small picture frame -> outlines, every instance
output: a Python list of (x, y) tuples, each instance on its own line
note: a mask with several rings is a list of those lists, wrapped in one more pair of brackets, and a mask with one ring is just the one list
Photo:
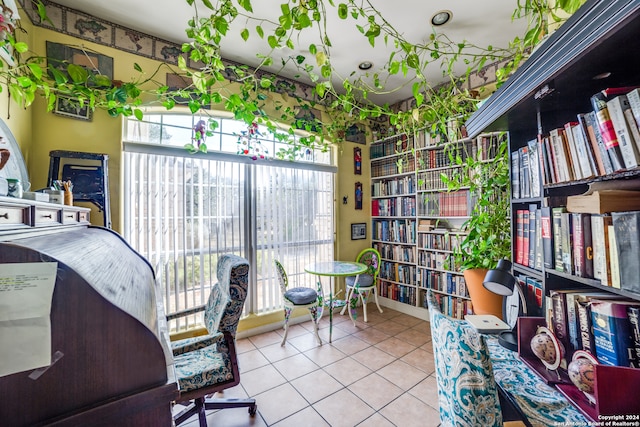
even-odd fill
[(63, 95), (57, 95), (55, 107), (53, 112), (57, 115), (81, 120), (90, 121), (92, 120), (92, 110), (86, 102), (81, 105), (76, 98)]
[(362, 173), (362, 152), (361, 148), (355, 146), (354, 151), (354, 174), (359, 175), (363, 174)]
[(366, 223), (355, 223), (351, 224), (351, 240), (357, 240), (366, 239)]
[(363, 208), (363, 186), (361, 182), (356, 182), (355, 185), (355, 209), (358, 210), (362, 210)]

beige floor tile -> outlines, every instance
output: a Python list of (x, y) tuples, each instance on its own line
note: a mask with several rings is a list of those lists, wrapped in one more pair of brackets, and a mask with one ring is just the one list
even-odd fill
[[(308, 322), (304, 322), (309, 324), (310, 328), (308, 329), (300, 324), (291, 325), (289, 326), (289, 330), (287, 336), (288, 339), (302, 335), (313, 331), (313, 326), (311, 322), (310, 321)], [(281, 336), (284, 335), (284, 329), (279, 329), (278, 331)]]
[(238, 354), (246, 352), (251, 350), (255, 350), (256, 348), (254, 344), (247, 338), (243, 338), (236, 341), (236, 350)]
[(368, 375), (372, 372), (371, 370), (354, 359), (347, 357), (327, 366), (322, 369), (328, 373), (345, 386), (347, 386)]
[(290, 381), (321, 368), (303, 354), (298, 354), (296, 355), (273, 363), (273, 366), (289, 381)]
[(319, 346), (316, 336), (311, 331), (306, 333), (292, 338), (288, 337), (285, 345), (289, 346), (293, 346), (301, 352), (303, 352), (315, 347)]
[[(332, 342), (341, 338), (343, 338), (349, 335), (349, 332), (347, 332), (334, 325), (331, 334), (331, 340)], [(329, 327), (320, 329), (320, 336), (324, 343), (330, 343)]]
[(399, 359), (410, 365), (423, 371), (429, 375), (435, 371), (435, 367), (434, 356), (433, 354), (419, 348), (412, 351)]
[(303, 353), (315, 363), (320, 366), (323, 367), (346, 357), (347, 357), (344, 353), (339, 350), (331, 345), (327, 343), (322, 346), (314, 348)]
[(343, 388), (342, 384), (330, 375), (322, 370), (318, 370), (292, 381), (291, 383), (306, 400), (311, 403), (314, 403), (329, 396)]
[(396, 335), (395, 337), (402, 340), (407, 342), (416, 346), (421, 346), (425, 344), (431, 340), (430, 335), (425, 331), (416, 328), (412, 328), (403, 331)]
[(376, 373), (372, 373), (350, 385), (348, 389), (371, 407), (377, 411), (401, 395), (404, 391)]
[(260, 348), (269, 345), (281, 342), (282, 336), (274, 331), (270, 331), (272, 332), (268, 332), (247, 338), (258, 348)]
[(410, 394), (406, 393), (401, 396), (379, 411), (380, 414), (397, 426), (408, 427), (436, 427), (440, 425), (439, 412)]
[(260, 348), (260, 352), (264, 355), (266, 359), (273, 363), (278, 361), (295, 355), (301, 353), (295, 346), (291, 345), (287, 345), (281, 346), (279, 342), (278, 344), (273, 344)]
[(376, 372), (386, 379), (404, 390), (408, 390), (413, 387), (425, 378), (427, 377), (427, 374), (420, 370), (411, 366), (404, 362), (398, 360), (382, 368)]
[[(248, 413), (248, 408), (237, 408), (231, 409), (227, 409), (219, 410), (207, 415), (207, 422), (210, 427), (216, 426), (233, 427), (266, 427), (268, 425), (263, 418), (260, 413), (259, 413), (252, 417)], [(193, 427), (197, 427), (199, 423), (195, 422)], [(187, 425), (182, 425), (179, 427), (191, 427)]]
[(429, 376), (419, 383), (414, 387), (409, 390), (409, 393), (435, 409), (438, 410), (439, 407), (438, 400), (437, 379), (433, 376)]
[(269, 364), (269, 360), (257, 349), (242, 353), (237, 356), (239, 368), (241, 373), (245, 373), (258, 368)]
[(355, 426), (371, 416), (375, 411), (352, 393), (346, 389), (343, 389), (338, 392), (331, 395), (326, 398), (321, 400), (313, 405), (314, 409), (332, 426), (339, 427)]
[(309, 404), (296, 390), (292, 385), (286, 383), (256, 396), (260, 403), (259, 410), (266, 423), (270, 426), (306, 408)]
[(387, 334), (387, 335), (394, 336), (405, 330), (410, 328), (406, 326), (395, 322), (391, 319), (377, 324), (373, 327), (375, 328)]
[(331, 427), (312, 407), (308, 407), (276, 423), (273, 427), (301, 427), (305, 426), (314, 427)]
[(349, 336), (342, 338), (333, 341), (332, 345), (347, 355), (351, 355), (358, 352), (370, 347), (370, 344), (350, 334)]
[(403, 356), (416, 349), (416, 346), (415, 346), (395, 337), (391, 337), (374, 345), (378, 348), (398, 358)]
[(256, 395), (268, 390), (272, 389), (282, 384), (286, 383), (286, 379), (271, 365), (267, 365), (253, 370), (241, 375), (241, 384), (247, 392), (249, 396), (255, 397)]
[(365, 420), (356, 427), (396, 427), (396, 426), (377, 412), (370, 417)]
[(391, 336), (379, 330), (374, 327), (370, 327), (372, 328), (365, 329), (355, 333), (353, 335), (366, 342), (370, 344), (376, 344), (389, 338)]
[(424, 324), (426, 328), (429, 326), (428, 322), (419, 318), (405, 314), (401, 314), (393, 318), (393, 321), (402, 325), (409, 327), (414, 327), (417, 325)]
[(391, 363), (397, 359), (395, 357), (379, 349), (374, 346), (372, 346), (350, 356), (373, 371), (375, 371)]

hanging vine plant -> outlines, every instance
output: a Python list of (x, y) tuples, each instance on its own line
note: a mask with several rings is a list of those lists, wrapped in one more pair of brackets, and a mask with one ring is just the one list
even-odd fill
[[(190, 41), (182, 45), (182, 52), (193, 61), (203, 64), (198, 70), (188, 68), (184, 56), (179, 56), (177, 67), (162, 63), (148, 75), (136, 64), (134, 70), (137, 76), (126, 82), (115, 82), (73, 64), (67, 64), (67, 76), (48, 67), (44, 57), (31, 54), (27, 45), (17, 40), (11, 26), (4, 33), (4, 43), (10, 44), (18, 58), (14, 65), (0, 67), (0, 89), (4, 86), (19, 105), (29, 107), (38, 94), (46, 98), (48, 109), (52, 111), (57, 95), (73, 96), (93, 109), (105, 109), (112, 115), (143, 117), (143, 108), (156, 102), (171, 110), (178, 104), (177, 99), (189, 98), (188, 107), (194, 113), (211, 104), (220, 105), (237, 119), (266, 126), (281, 141), (293, 142), (295, 129), (308, 130), (309, 136), (298, 138), (289, 154), (294, 155), (312, 147), (326, 147), (328, 141), (339, 142), (353, 125), (383, 118), (398, 132), (410, 132), (429, 124), (433, 133), (443, 132), (448, 118), (458, 116), (464, 117), (475, 109), (478, 95), (461, 89), (468, 76), (488, 64), (509, 59), (497, 73), (498, 80), (504, 80), (526, 57), (526, 53), (548, 33), (550, 24), (559, 23), (580, 6), (585, 0), (516, 0), (513, 18), (525, 17), (529, 24), (524, 36), (515, 38), (506, 48), (476, 46), (471, 41), (455, 42), (442, 33), (433, 33), (426, 42), (413, 43), (406, 39), (369, 0), (336, 2), (332, 0), (289, 0), (281, 3), (279, 16), (272, 20), (254, 14), (251, 0), (201, 0), (206, 10), (193, 0), (185, 0), (193, 8), (194, 16), (187, 24), (186, 32)], [(361, 76), (341, 76), (332, 64), (331, 48), (336, 39), (328, 31), (328, 21), (336, 16), (347, 25), (353, 25), (373, 47), (382, 44), (395, 47), (379, 70)], [(221, 45), (235, 27), (242, 39), (257, 38), (265, 42), (267, 49), (257, 66), (231, 66), (223, 60)], [(387, 105), (376, 105), (371, 99), (372, 95), (398, 90), (389, 86), (388, 76), (401, 76), (412, 92), (410, 111), (399, 111)], [(299, 98), (282, 100), (277, 77), (288, 67), (294, 67), (300, 75), (313, 83), (310, 100)], [(329, 118), (319, 126), (312, 122), (300, 122), (296, 117), (296, 110), (322, 106)], [(192, 83), (187, 88), (173, 91), (157, 79), (163, 72), (178, 72)], [(424, 70), (428, 67), (440, 67), (448, 81), (435, 86), (425, 77)], [(277, 60), (275, 53), (284, 47), (294, 50), (307, 50), (311, 53)], [(303, 47), (296, 44), (306, 32), (312, 32), (318, 42)], [(46, 8), (40, 0), (31, 0), (37, 7), (40, 19), (47, 20)], [(201, 141), (214, 129), (210, 123), (199, 130)], [(465, 63), (467, 73), (455, 76), (454, 65)], [(206, 144), (196, 141), (198, 151), (206, 151)], [(284, 130), (277, 123), (297, 124)], [(279, 68), (274, 71), (275, 61), (279, 61)], [(276, 112), (267, 115), (267, 107)]]

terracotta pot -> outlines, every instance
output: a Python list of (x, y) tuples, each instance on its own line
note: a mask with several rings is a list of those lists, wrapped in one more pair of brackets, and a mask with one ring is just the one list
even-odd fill
[(493, 314), (502, 320), (502, 312), (503, 296), (490, 292), (483, 287), (482, 283), (488, 270), (486, 269), (468, 269), (463, 272), (469, 295), (471, 299), (474, 313), (477, 314)]

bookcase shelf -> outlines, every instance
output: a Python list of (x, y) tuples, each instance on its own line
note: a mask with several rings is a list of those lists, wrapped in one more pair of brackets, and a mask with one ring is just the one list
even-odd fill
[[(567, 206), (567, 198), (583, 194), (593, 183), (607, 183), (617, 186), (640, 177), (640, 168), (628, 166), (624, 171), (604, 167), (607, 157), (611, 162), (613, 145), (604, 146), (598, 135), (598, 122), (591, 118), (595, 114), (591, 98), (605, 89), (640, 86), (640, 52), (635, 42), (640, 36), (640, 2), (631, 0), (587, 1), (581, 8), (528, 58), (526, 62), (472, 115), (465, 125), (471, 137), (482, 132), (503, 130), (509, 132), (510, 163), (514, 190), (511, 205), (512, 256), (515, 262), (518, 252), (518, 211), (526, 209), (540, 211), (556, 209), (558, 221), (582, 221), (581, 212), (565, 213), (558, 209)], [(601, 280), (592, 278), (596, 273), (585, 270), (584, 260), (589, 242), (575, 237), (588, 234), (603, 252), (604, 236), (564, 222), (557, 229), (568, 233), (551, 235), (545, 243), (561, 241), (561, 247), (547, 245), (543, 252), (544, 262), (540, 270), (514, 263), (513, 274), (526, 276), (539, 281), (546, 301), (563, 290), (577, 289), (583, 293), (605, 291), (612, 295), (640, 301), (640, 292), (622, 283), (620, 289), (603, 285)], [(598, 415), (638, 414), (640, 410), (637, 400), (638, 387), (622, 372), (637, 369), (607, 366), (603, 371), (615, 378), (609, 386), (635, 397), (635, 407), (616, 407), (614, 413), (604, 401), (597, 403), (598, 413), (589, 415), (595, 423)], [(562, 309), (553, 304), (546, 310), (540, 310), (539, 315), (552, 313), (552, 323), (563, 317)], [(539, 185), (540, 194), (528, 194), (526, 185)], [(530, 169), (532, 165), (540, 167), (537, 182), (530, 178), (536, 174)], [(584, 157), (576, 156), (583, 142), (589, 168)], [(535, 163), (523, 167), (522, 159), (535, 159)], [(571, 384), (564, 384), (570, 395), (577, 389)], [(568, 246), (573, 251), (556, 258)], [(573, 342), (567, 350), (570, 356), (575, 349)], [(638, 263), (640, 253), (635, 253), (634, 266)], [(529, 306), (533, 295), (526, 292)], [(630, 265), (621, 260), (622, 270)], [(594, 79), (598, 75), (609, 75), (605, 78)], [(524, 177), (528, 180), (525, 186), (520, 180)], [(563, 310), (571, 310), (571, 305), (565, 305)], [(640, 140), (637, 155), (640, 160)], [(555, 231), (552, 217), (551, 230)]]

